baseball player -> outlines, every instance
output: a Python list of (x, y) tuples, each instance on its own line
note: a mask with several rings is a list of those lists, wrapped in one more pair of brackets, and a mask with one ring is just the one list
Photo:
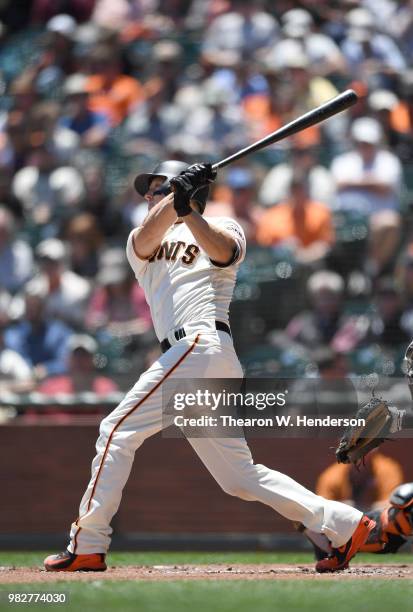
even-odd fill
[[(136, 450), (147, 438), (162, 430), (162, 389), (167, 379), (218, 378), (243, 378), (242, 368), (234, 350), (228, 318), (229, 307), (239, 265), (245, 255), (246, 245), (243, 230), (234, 220), (227, 218), (209, 218), (203, 216), (208, 193), (208, 184), (216, 177), (209, 164), (187, 165), (176, 160), (160, 163), (151, 173), (139, 175), (135, 181), (136, 190), (147, 199), (149, 211), (141, 227), (135, 228), (129, 236), (126, 248), (128, 260), (139, 283), (144, 289), (163, 354), (140, 378), (117, 407), (101, 422), (90, 482), (81, 501), (79, 515), (72, 525), (67, 551), (45, 558), (45, 566), (48, 571), (106, 570), (105, 556), (110, 544), (112, 530), (110, 523), (119, 506), (123, 489), (130, 473)], [(366, 540), (375, 523), (356, 509), (339, 502), (327, 500), (311, 492), (284, 474), (254, 463), (245, 438), (187, 438), (196, 453), (225, 492), (249, 501), (261, 501), (285, 517), (327, 537), (332, 548), (328, 557), (319, 561), (316, 566), (318, 572), (343, 570)]]

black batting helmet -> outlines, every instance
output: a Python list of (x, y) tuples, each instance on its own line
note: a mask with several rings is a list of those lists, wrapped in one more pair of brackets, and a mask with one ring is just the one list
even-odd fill
[[(140, 174), (135, 178), (134, 185), (135, 189), (140, 195), (145, 196), (149, 189), (151, 181), (155, 178), (164, 178), (164, 183), (177, 176), (189, 168), (189, 164), (176, 160), (168, 160), (159, 163), (151, 173), (144, 173)], [(209, 192), (209, 185), (205, 185), (193, 192), (191, 199), (197, 202), (200, 208), (200, 213), (204, 212)]]

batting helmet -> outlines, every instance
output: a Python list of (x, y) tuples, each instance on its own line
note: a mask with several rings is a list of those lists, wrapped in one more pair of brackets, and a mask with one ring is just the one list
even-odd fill
[[(182, 173), (189, 168), (189, 164), (176, 160), (167, 160), (158, 164), (151, 173), (144, 173), (140, 174), (135, 178), (134, 185), (135, 188), (138, 193), (143, 196), (148, 192), (151, 181), (155, 178), (162, 178), (166, 182)], [(200, 208), (200, 213), (204, 212), (209, 192), (209, 185), (205, 185), (193, 192), (191, 199), (197, 202)]]

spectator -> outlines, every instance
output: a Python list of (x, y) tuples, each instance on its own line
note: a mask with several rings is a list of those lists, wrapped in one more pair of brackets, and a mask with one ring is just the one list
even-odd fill
[[(133, 25), (134, 20), (142, 20), (147, 12), (153, 13), (154, 5), (152, 1), (147, 2), (137, 1), (131, 2), (128, 0), (118, 0), (115, 4), (110, 0), (94, 0), (94, 6), (91, 21), (98, 24), (102, 28), (112, 31), (122, 31), (127, 29), (128, 25)], [(140, 34), (142, 26), (137, 30)]]
[(57, 239), (51, 238), (41, 242), (36, 249), (35, 254), (39, 263), (40, 273), (31, 282), (42, 290), (45, 296), (45, 314), (53, 318), (62, 320), (69, 325), (76, 327), (82, 327), (90, 293), (90, 285), (88, 281), (66, 267), (66, 249), (64, 243)]
[(64, 89), (66, 105), (65, 110), (60, 119), (60, 125), (65, 128), (74, 132), (80, 139), (79, 144), (84, 147), (99, 147), (103, 146), (110, 130), (109, 122), (107, 118), (104, 114), (92, 111), (88, 108), (89, 98), (89, 94), (87, 88), (87, 77), (81, 74), (75, 74), (68, 77), (65, 82)]
[(203, 44), (203, 56), (208, 59), (215, 58), (225, 51), (236, 51), (247, 56), (269, 47), (279, 37), (279, 26), (274, 18), (267, 12), (262, 9), (262, 2), (258, 0), (232, 0), (230, 11), (215, 18), (207, 30)]
[[(332, 38), (324, 33), (317, 31), (314, 19), (308, 11), (301, 8), (295, 8), (289, 10), (282, 14), (281, 20), (282, 26), (282, 31), (285, 37), (293, 39), (300, 43), (309, 60), (312, 65), (317, 65), (317, 74), (321, 76), (331, 76), (346, 73), (346, 61), (341, 51)], [(277, 46), (275, 46), (274, 55), (277, 53)]]
[(373, 342), (377, 342), (383, 347), (388, 347), (392, 348), (397, 347), (407, 346), (411, 339), (411, 327), (404, 328), (402, 294), (393, 278), (388, 277), (379, 279), (375, 292), (375, 299), (376, 313), (372, 316), (369, 339)]
[(296, 260), (303, 263), (313, 264), (325, 257), (334, 241), (334, 232), (330, 210), (320, 202), (311, 200), (309, 196), (309, 187), (307, 179), (300, 175), (296, 175), (291, 182), (289, 199), (267, 210), (259, 220), (257, 231), (257, 240), (261, 245), (286, 248), (292, 252)]
[(168, 113), (165, 117), (164, 109), (166, 98), (166, 92), (162, 78), (152, 78), (150, 82), (146, 84), (145, 91), (146, 96), (145, 100), (138, 104), (133, 112), (131, 111), (130, 116), (127, 121), (126, 129), (129, 137), (137, 139), (135, 146), (136, 151), (140, 151), (145, 144), (150, 146), (156, 143), (160, 144), (164, 142), (169, 134), (169, 120)]
[[(313, 71), (308, 54), (297, 40), (291, 39), (284, 39), (265, 57), (265, 63), (268, 71), (278, 73), (281, 88), (287, 90), (287, 102), (284, 106), (281, 122), (283, 124), (312, 109), (324, 103), (339, 93), (331, 81), (320, 75), (317, 70)], [(322, 133), (328, 134), (329, 139), (336, 140), (336, 132), (341, 133), (343, 118), (337, 116), (324, 125), (314, 125), (302, 131), (295, 136), (296, 140), (307, 146), (314, 146), (320, 144)], [(278, 97), (280, 88), (275, 81), (272, 85), (272, 95)]]
[(398, 125), (400, 117), (400, 123), (402, 123), (407, 110), (405, 103), (401, 103), (400, 99), (392, 92), (388, 90), (380, 89), (371, 93), (368, 98), (368, 103), (376, 119), (380, 124), (384, 134), (386, 143), (390, 148), (390, 150), (398, 156), (401, 162), (408, 163), (411, 161), (413, 153), (413, 143), (410, 132), (403, 129), (402, 125)]
[(401, 156), (402, 161), (408, 164), (411, 164), (412, 154), (411, 152), (413, 147), (411, 135), (413, 128), (413, 71), (411, 68), (400, 75), (399, 84), (399, 89), (401, 98), (399, 102), (391, 111), (391, 125), (394, 130), (402, 140), (403, 144), (403, 150), (398, 147), (395, 152)]
[(0, 290), (0, 393), (4, 391), (14, 393), (26, 393), (31, 391), (35, 385), (32, 375), (32, 369), (30, 365), (18, 352), (7, 347), (4, 338), (5, 333), (12, 323), (21, 308), (19, 304), (15, 304), (16, 300), (4, 290)]
[(31, 248), (23, 241), (16, 237), (16, 224), (12, 214), (8, 209), (0, 205), (0, 287), (13, 294), (20, 290), (24, 284), (30, 277), (32, 270), (33, 261)]
[(60, 105), (52, 101), (38, 102), (32, 109), (27, 119), (28, 138), (30, 142), (35, 148), (46, 145), (54, 158), (56, 167), (69, 164), (72, 156), (79, 146), (80, 142), (79, 136), (74, 132), (61, 125), (59, 121)]
[(83, 206), (83, 211), (93, 215), (99, 227), (100, 231), (104, 234), (106, 238), (121, 235), (122, 230), (121, 223), (121, 216), (116, 198), (108, 193), (107, 184), (106, 168), (103, 159), (90, 158), (88, 155), (84, 156), (81, 151), (76, 158), (76, 166), (81, 170), (85, 189), (85, 198)]
[[(59, 10), (62, 3), (51, 0), (34, 0), (31, 7), (31, 22), (39, 25), (49, 20), (56, 15), (60, 15)], [(78, 22), (85, 21), (90, 18), (96, 0), (65, 0), (64, 5), (71, 15), (73, 15)]]
[(13, 382), (29, 381), (31, 378), (32, 370), (30, 366), (20, 354), (16, 351), (6, 347), (4, 341), (5, 326), (4, 328), (0, 323), (0, 389), (3, 390), (8, 389), (13, 390)]
[(79, 213), (70, 220), (65, 226), (64, 234), (69, 248), (70, 269), (76, 274), (81, 277), (85, 277), (89, 279), (93, 279), (98, 271), (99, 252), (103, 243), (103, 236), (99, 228), (96, 218), (89, 213)]
[(10, 85), (9, 92), (13, 100), (12, 111), (20, 111), (24, 113), (28, 113), (36, 102), (38, 97), (33, 77), (33, 73), (30, 71), (26, 71), (13, 80)]
[(25, 163), (28, 152), (28, 145), (26, 119), (24, 114), (21, 110), (8, 112), (5, 117), (5, 121), (0, 137), (0, 162), (1, 166), (6, 168), (11, 172), (15, 172), (21, 168)]
[(310, 59), (307, 52), (298, 41), (290, 39), (284, 39), (269, 53), (266, 59), (266, 64), (274, 69), (281, 71), (283, 77), (291, 86), (295, 94), (294, 102), (296, 107), (307, 111), (321, 104), (338, 93), (332, 82), (320, 75), (317, 70), (314, 74), (310, 69)]
[(229, 170), (226, 179), (226, 183), (229, 189), (228, 198), (228, 202), (209, 202), (205, 213), (209, 216), (227, 216), (236, 219), (244, 229), (247, 240), (254, 242), (255, 238), (257, 221), (260, 215), (256, 203), (255, 205), (256, 193), (255, 181), (253, 174), (248, 168), (238, 167), (234, 167)]
[(91, 298), (86, 315), (86, 327), (93, 333), (100, 331), (113, 337), (126, 338), (144, 333), (151, 328), (151, 319), (149, 309), (145, 299), (143, 290), (130, 275), (126, 263), (114, 263), (110, 265), (103, 265), (97, 277), (97, 286)]
[(77, 27), (77, 23), (73, 17), (67, 14), (58, 14), (49, 19), (46, 25), (46, 34), (44, 38), (44, 52), (40, 60), (38, 81), (38, 86), (42, 88), (48, 85), (61, 83), (65, 74), (70, 73), (73, 69), (73, 42)]
[(46, 300), (46, 291), (30, 283), (24, 290), (24, 318), (7, 329), (4, 334), (4, 342), (6, 347), (17, 352), (29, 365), (32, 370), (32, 375), (38, 382), (51, 375), (64, 373), (67, 368), (66, 362), (68, 341), (72, 333), (71, 329), (63, 322), (47, 317), (45, 312)]
[(341, 276), (334, 272), (324, 270), (313, 273), (307, 281), (307, 290), (310, 301), (310, 308), (292, 318), (286, 329), (287, 336), (292, 340), (312, 349), (324, 345), (328, 345), (337, 353), (347, 352), (355, 348), (366, 335), (368, 328), (368, 322), (363, 316), (345, 316), (344, 311), (344, 282)]
[(401, 292), (403, 300), (405, 314), (413, 324), (413, 243), (410, 241), (401, 256), (395, 271), (397, 282)]
[(405, 57), (411, 59), (413, 56), (413, 14), (411, 0), (397, 0), (397, 2), (391, 4), (392, 11), (386, 20), (385, 26), (389, 33), (397, 42)]
[(360, 7), (350, 11), (347, 16), (348, 30), (347, 35), (341, 46), (343, 52), (348, 62), (351, 73), (357, 80), (366, 81), (372, 87), (386, 87), (391, 89), (394, 84), (394, 77), (397, 73), (402, 72), (406, 69), (406, 62), (401, 52), (391, 37), (385, 33), (380, 33), (377, 28), (375, 20), (368, 10)]
[(16, 221), (20, 224), (23, 220), (23, 209), (22, 204), (18, 198), (16, 198), (11, 189), (12, 178), (12, 174), (8, 168), (0, 165), (0, 203), (11, 212)]
[(225, 84), (213, 78), (203, 81), (203, 88), (184, 87), (180, 89), (175, 100), (180, 117), (180, 132), (168, 139), (168, 147), (179, 148), (188, 155), (214, 155), (231, 151), (246, 144), (246, 126), (240, 109), (235, 106), (231, 95), (226, 91)]
[[(153, 46), (153, 55), (152, 59), (155, 66), (153, 78), (162, 80), (164, 94), (166, 102), (172, 102), (174, 97), (177, 92), (178, 88), (181, 84), (183, 69), (182, 63), (183, 57), (183, 49), (177, 42), (169, 40), (161, 40)], [(150, 85), (150, 80), (148, 84)]]
[(85, 334), (75, 334), (69, 339), (68, 346), (68, 369), (67, 374), (49, 377), (38, 386), (37, 391), (47, 395), (64, 395), (77, 393), (90, 392), (98, 396), (103, 397), (118, 390), (116, 383), (109, 378), (98, 373), (94, 361), (94, 356), (97, 354), (98, 346), (96, 342), (92, 337)]
[(259, 193), (259, 199), (260, 203), (267, 207), (272, 206), (284, 200), (288, 197), (289, 186), (294, 173), (302, 172), (307, 175), (309, 183), (309, 195), (311, 200), (323, 202), (324, 204), (331, 205), (334, 191), (334, 186), (331, 174), (325, 167), (318, 163), (316, 149), (312, 147), (293, 140), (291, 144), (290, 155), (288, 162), (278, 164), (268, 172), (263, 181)]
[(381, 146), (382, 132), (379, 122), (369, 117), (363, 117), (353, 121), (351, 134), (355, 149), (333, 159), (331, 170), (337, 188), (336, 205), (337, 210), (355, 210), (363, 212), (370, 218), (370, 243), (369, 252), (371, 273), (377, 274), (388, 264), (398, 245), (401, 225), (400, 210), (400, 197), (402, 178), (402, 170), (400, 162), (396, 156)]
[[(347, 357), (345, 353), (335, 351), (330, 346), (320, 345), (310, 352), (309, 356), (310, 362), (306, 368), (306, 376), (298, 378), (294, 383), (291, 390), (294, 395), (289, 394), (290, 404), (296, 406), (298, 413), (324, 418), (328, 416), (346, 417), (357, 410), (358, 403), (357, 390), (349, 374)], [(319, 436), (323, 438), (324, 432), (319, 432)]]
[(105, 115), (112, 125), (118, 125), (136, 105), (144, 99), (143, 88), (137, 80), (122, 73), (119, 48), (101, 44), (94, 49), (91, 55), (91, 63), (92, 73), (88, 78), (86, 86), (90, 94), (90, 110)]
[(22, 202), (26, 212), (45, 238), (52, 233), (57, 234), (59, 217), (64, 215), (69, 209), (78, 207), (84, 195), (84, 188), (81, 174), (73, 167), (67, 166), (57, 167), (55, 157), (52, 149), (43, 139), (43, 135), (39, 135), (40, 142), (33, 144), (29, 157), (27, 166), (18, 171), (13, 178), (12, 188), (14, 195)]

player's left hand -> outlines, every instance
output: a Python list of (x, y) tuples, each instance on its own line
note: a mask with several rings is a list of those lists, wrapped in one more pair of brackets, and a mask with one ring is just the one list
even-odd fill
[(191, 195), (194, 190), (194, 187), (188, 177), (183, 174), (170, 180), (170, 184), (174, 192), (174, 208), (178, 217), (182, 217), (191, 213), (192, 211), (190, 204)]
[(212, 169), (212, 165), (209, 163), (202, 163), (200, 164), (193, 164), (186, 170), (181, 174), (188, 178), (192, 184), (193, 188), (197, 188), (213, 181), (214, 181), (217, 175), (217, 171)]

